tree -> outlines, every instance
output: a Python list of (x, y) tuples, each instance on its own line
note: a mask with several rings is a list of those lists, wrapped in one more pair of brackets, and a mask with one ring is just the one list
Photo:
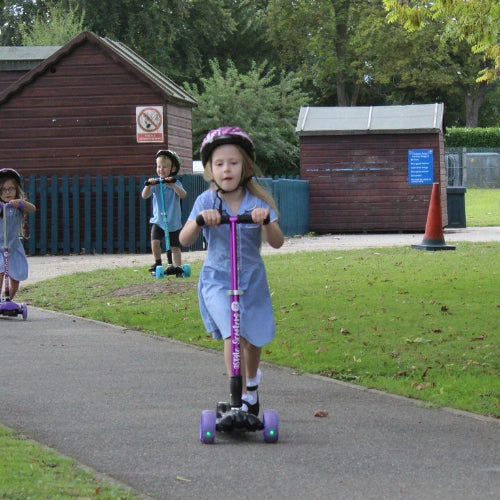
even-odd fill
[(21, 25), (19, 29), (22, 37), (22, 45), (28, 46), (57, 45), (63, 45), (79, 34), (84, 28), (84, 11), (79, 16), (74, 9), (70, 8), (67, 10), (52, 2), (47, 5), (48, 11), (44, 14), (38, 14), (32, 25)]
[(275, 69), (266, 69), (267, 63), (258, 64), (252, 61), (250, 70), (244, 74), (239, 73), (231, 59), (226, 62), (227, 70), (223, 71), (216, 59), (210, 61), (212, 77), (201, 79), (202, 90), (196, 84), (186, 85), (186, 89), (198, 100), (198, 107), (193, 110), (193, 134), (194, 156), (199, 158), (199, 147), (204, 136), (211, 129), (226, 125), (237, 125), (246, 130), (255, 142), (256, 148), (257, 160), (264, 173), (268, 175), (298, 174), (299, 157), (298, 142), (295, 129), (300, 107), (308, 103), (309, 97), (300, 90), (300, 81), (292, 74), (277, 74)]
[(498, 78), (500, 74), (500, 47), (499, 43), (500, 17), (500, 2), (496, 0), (435, 0), (431, 2), (424, 0), (382, 0), (388, 13), (389, 22), (401, 22), (410, 31), (422, 29), (429, 20), (438, 20), (444, 24), (444, 36), (466, 41), (474, 53), (484, 53), (485, 59), (491, 63), (479, 72), (479, 81), (492, 81)]

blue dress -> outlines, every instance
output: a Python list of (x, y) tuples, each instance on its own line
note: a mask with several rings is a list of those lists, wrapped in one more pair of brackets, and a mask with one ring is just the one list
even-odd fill
[[(20, 237), (20, 229), (22, 225), (24, 215), (23, 211), (7, 205), (6, 209), (7, 215), (7, 241), (9, 253), (8, 258), (8, 273), (10, 277), (17, 281), (22, 281), (27, 279), (28, 275), (28, 264), (25, 252)], [(4, 273), (4, 258), (3, 254), (4, 248), (4, 232), (5, 214), (2, 213), (0, 217), (0, 248), (1, 252), (0, 259), (0, 272)]]
[[(165, 209), (167, 216), (168, 231), (173, 232), (181, 229), (182, 225), (181, 216), (181, 211), (180, 198), (169, 183), (159, 183), (151, 186), (153, 194), (152, 199), (153, 216), (150, 219), (150, 223), (153, 223), (165, 230), (162, 212), (161, 188), (163, 191)], [(175, 184), (182, 188), (182, 183), (178, 180), (176, 180)]]
[[(241, 336), (257, 347), (262, 347), (273, 339), (275, 331), (274, 317), (265, 268), (260, 252), (262, 227), (256, 224), (237, 224), (238, 268), (239, 289), (245, 291), (240, 297), (241, 324), (240, 329)], [(201, 316), (207, 330), (217, 339), (230, 337), (230, 297), (227, 292), (231, 286), (229, 235), (229, 224), (219, 226), (203, 227), (203, 234), (208, 246), (207, 255), (202, 268), (198, 284), (198, 294)], [(221, 201), (217, 196), (215, 191), (209, 190), (201, 194), (195, 202), (188, 220), (195, 220), (197, 215), (203, 210), (219, 208)], [(271, 222), (277, 220), (277, 214), (266, 202), (247, 191), (239, 209), (239, 214), (250, 214), (253, 209), (262, 207), (269, 208)], [(226, 203), (222, 202), (222, 212), (228, 215), (238, 215), (232, 213)]]

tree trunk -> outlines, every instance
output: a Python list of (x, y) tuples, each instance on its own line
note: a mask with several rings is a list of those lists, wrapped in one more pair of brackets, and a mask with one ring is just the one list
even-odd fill
[(481, 82), (478, 86), (476, 85), (470, 88), (467, 92), (465, 96), (466, 120), (465, 126), (468, 127), (474, 128), (478, 126), (479, 111), (484, 100), (484, 98), (489, 89), (487, 82)]

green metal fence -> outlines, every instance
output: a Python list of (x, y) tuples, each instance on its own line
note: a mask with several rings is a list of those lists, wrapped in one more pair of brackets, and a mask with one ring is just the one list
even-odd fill
[[(28, 216), (29, 237), (24, 243), (28, 255), (65, 255), (87, 253), (147, 253), (151, 251), (149, 221), (152, 201), (142, 199), (141, 194), (146, 176), (98, 176), (94, 178), (87, 176), (32, 176), (24, 180), (24, 188), (29, 200), (37, 205), (37, 212)], [(286, 236), (306, 234), (309, 230), (309, 182), (293, 179), (266, 179), (277, 203), (281, 219), (280, 224)], [(208, 186), (202, 176), (188, 174), (180, 178), (188, 195), (182, 202), (182, 217), (183, 223), (187, 220), (195, 199)], [(201, 236), (195, 244), (187, 250), (199, 250), (203, 248)]]

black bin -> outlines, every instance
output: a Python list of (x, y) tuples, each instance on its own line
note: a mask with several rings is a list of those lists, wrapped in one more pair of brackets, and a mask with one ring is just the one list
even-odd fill
[(447, 199), (448, 221), (448, 227), (453, 228), (465, 228), (466, 226), (465, 199), (466, 187), (447, 187)]

